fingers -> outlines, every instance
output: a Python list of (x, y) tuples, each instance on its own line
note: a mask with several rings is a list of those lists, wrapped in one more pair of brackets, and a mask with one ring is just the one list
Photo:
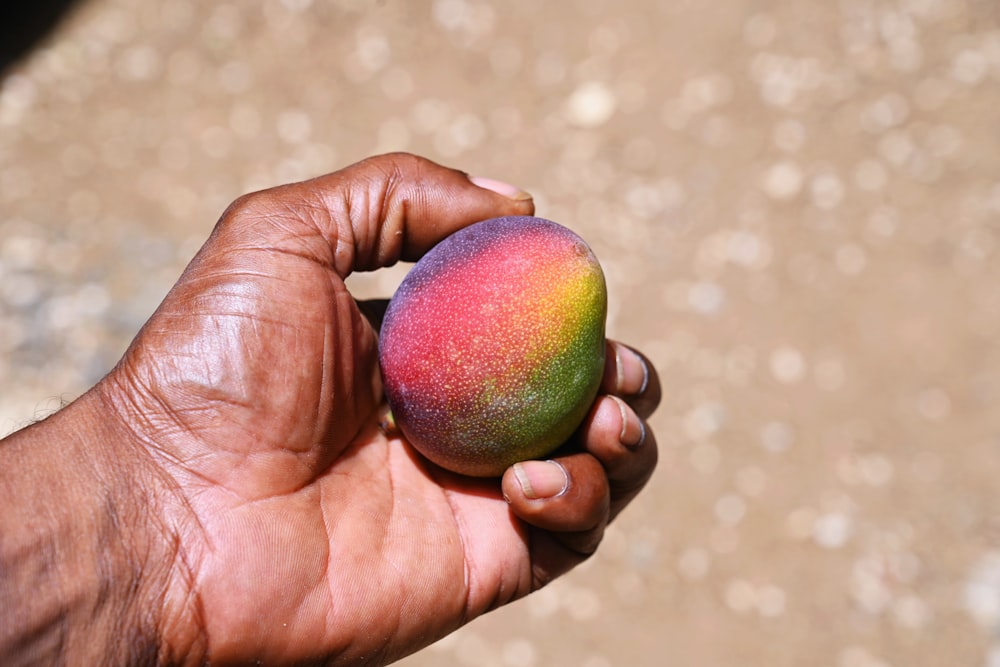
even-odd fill
[(530, 215), (535, 211), (531, 196), (512, 185), (491, 179), (475, 177), (409, 154), (390, 154), (370, 158), (329, 175), (245, 196), (232, 205), (223, 220), (231, 224), (253, 220), (255, 235), (270, 235), (264, 243), (331, 264), (342, 278), (355, 270), (373, 270), (402, 260), (415, 260), (441, 239), (460, 228), (484, 219), (506, 215)]
[(599, 462), (593, 457), (583, 452), (549, 461), (528, 461), (516, 464), (507, 470), (502, 480), (502, 489), (512, 511), (525, 522), (537, 528), (559, 534), (557, 538), (564, 547), (580, 555), (588, 555), (594, 551), (603, 536), (603, 530), (609, 518), (610, 502), (608, 479)]
[(477, 221), (501, 215), (528, 214), (534, 211), (531, 196), (515, 187), (495, 180), (469, 176), (463, 172), (447, 168), (420, 157), (401, 153), (373, 157), (351, 166), (329, 177), (322, 177), (308, 183), (328, 210), (348, 215), (355, 244), (356, 269), (368, 270), (391, 264), (398, 259), (415, 260), (441, 239), (460, 228)]
[(520, 463), (507, 470), (502, 480), (503, 492), (512, 513), (529, 526), (533, 587), (540, 587), (575, 566), (595, 551), (602, 540), (606, 526), (639, 492), (649, 480), (656, 465), (657, 455), (656, 443), (651, 430), (622, 399), (605, 395), (595, 403), (580, 432), (584, 451), (548, 461), (529, 461)]
[[(652, 430), (625, 401), (618, 397), (609, 395), (598, 398), (580, 429), (579, 436), (583, 452), (549, 462), (529, 461), (515, 465), (504, 475), (503, 484), (505, 496), (516, 514), (531, 525), (548, 530), (570, 533), (592, 530), (598, 539), (605, 523), (618, 515), (645, 486), (654, 472), (658, 458), (657, 444)], [(567, 478), (564, 484), (558, 470), (560, 466)], [(574, 537), (574, 546), (579, 545), (580, 538)]]
[(609, 340), (606, 344), (607, 348), (604, 372), (600, 392), (620, 396), (643, 419), (648, 418), (659, 405), (661, 398), (661, 387), (658, 375), (654, 367), (643, 354), (621, 343)]
[(609, 395), (598, 398), (579, 432), (583, 448), (598, 461), (607, 477), (610, 496), (610, 520), (619, 514), (644, 487), (653, 474), (658, 458), (657, 444), (652, 430), (626, 402), (618, 397)]
[(538, 583), (543, 583), (592, 553), (600, 542), (607, 524), (628, 505), (649, 481), (657, 463), (658, 453), (655, 437), (645, 418), (652, 414), (660, 400), (659, 376), (644, 355), (619, 343), (609, 341), (606, 368), (600, 394), (578, 431), (576, 444), (581, 451), (549, 461), (530, 461), (517, 464), (506, 472), (502, 481), (504, 494), (513, 513), (535, 529), (533, 548)]
[(605, 369), (600, 391), (606, 395), (599, 395), (577, 434), (582, 448), (600, 462), (608, 478), (610, 494), (610, 518), (614, 518), (638, 493), (650, 479), (659, 457), (655, 437), (646, 420), (655, 411), (661, 399), (661, 386), (656, 370), (645, 355), (619, 342), (607, 341)]

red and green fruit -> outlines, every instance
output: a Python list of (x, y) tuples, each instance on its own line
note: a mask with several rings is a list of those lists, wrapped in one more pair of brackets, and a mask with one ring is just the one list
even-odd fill
[(388, 306), (381, 330), (379, 355), (386, 396), (396, 425), (413, 447), (437, 465), (462, 474), (482, 477), (497, 476), (515, 462), (547, 456), (570, 437), (586, 415), (596, 395), (604, 368), (607, 295), (603, 271), (589, 246), (568, 228), (540, 218), (519, 216), (489, 219), (458, 231), (434, 246), (408, 273)]

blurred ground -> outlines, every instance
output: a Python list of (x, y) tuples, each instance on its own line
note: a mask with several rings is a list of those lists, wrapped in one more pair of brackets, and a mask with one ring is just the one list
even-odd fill
[[(401, 664), (608, 667), (790, 665), (849, 667), (1000, 665), (1000, 134), (1000, 6), (994, 0), (730, 0), (582, 0), (568, 4), (523, 0), (170, 0), (88, 0), (36, 51), (7, 72), (0, 87), (0, 428), (5, 433), (80, 393), (108, 369), (188, 261), (228, 202), (243, 192), (327, 172), (378, 151), (407, 150), (533, 191), (541, 214), (571, 226), (589, 240), (608, 270), (612, 302), (611, 334), (650, 353), (665, 380), (666, 399), (653, 423), (663, 446), (662, 463), (647, 494), (613, 526), (599, 555), (564, 581), (474, 624)], [(402, 272), (395, 270), (353, 280), (360, 294), (389, 294)]]

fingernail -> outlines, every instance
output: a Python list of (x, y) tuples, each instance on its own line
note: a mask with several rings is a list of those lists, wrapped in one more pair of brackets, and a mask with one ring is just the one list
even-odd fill
[(532, 199), (531, 194), (515, 186), (505, 182), (489, 178), (474, 176), (469, 176), (469, 181), (477, 186), (491, 191), (513, 200), (520, 201), (524, 201)]
[(646, 437), (646, 429), (645, 425), (624, 401), (615, 396), (611, 396), (618, 406), (620, 411), (622, 424), (619, 439), (622, 444), (631, 449), (639, 448), (644, 444)]
[(649, 370), (644, 359), (634, 351), (626, 346), (618, 344), (615, 348), (616, 352), (616, 365), (618, 390), (626, 395), (640, 395), (646, 390), (649, 380)]
[(556, 497), (566, 492), (569, 486), (569, 477), (563, 466), (553, 461), (527, 461), (514, 464), (513, 469), (516, 478), (526, 498), (531, 499), (542, 499)]

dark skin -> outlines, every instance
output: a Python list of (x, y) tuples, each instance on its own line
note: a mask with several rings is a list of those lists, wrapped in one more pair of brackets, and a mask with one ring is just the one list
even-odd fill
[(8, 664), (268, 664), (383, 665), (419, 649), (490, 610), (531, 593), (587, 558), (597, 548), (605, 528), (647, 483), (657, 460), (655, 438), (645, 422), (660, 400), (659, 380), (643, 356), (612, 340), (601, 391), (578, 434), (549, 462), (528, 462), (509, 468), (501, 480), (464, 478), (428, 464), (396, 433), (378, 428), (385, 409), (377, 365), (377, 303), (358, 304), (344, 286), (346, 275), (418, 258), (446, 234), (483, 218), (534, 212), (530, 197), (505, 184), (480, 180), (410, 155), (375, 157), (322, 178), (249, 195), (235, 202), (114, 370), (95, 387), (51, 418), (11, 435), (0, 446), (0, 601), (6, 611), (0, 627), (0, 653)]

